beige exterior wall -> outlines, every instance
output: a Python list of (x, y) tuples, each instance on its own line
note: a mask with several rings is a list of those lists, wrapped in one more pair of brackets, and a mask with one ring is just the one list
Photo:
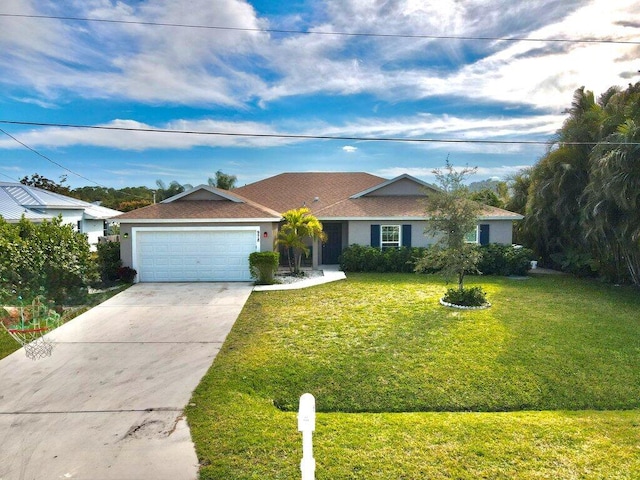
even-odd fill
[(493, 243), (510, 245), (512, 244), (513, 234), (513, 221), (497, 221), (482, 221), (478, 223), (485, 224), (490, 224), (490, 232), (489, 239), (490, 243)]
[[(437, 237), (428, 236), (424, 234), (425, 225), (425, 221), (378, 220), (373, 221), (350, 221), (348, 224), (348, 244), (370, 245), (371, 235), (370, 230), (372, 224), (387, 225), (403, 225), (408, 224), (412, 225), (412, 234), (411, 245), (414, 247), (426, 247), (437, 242)], [(479, 221), (478, 224), (490, 224), (489, 237), (490, 243), (508, 244), (512, 244), (512, 221), (496, 220), (489, 221)]]
[[(124, 266), (132, 266), (133, 249), (132, 242), (132, 228), (139, 227), (146, 227), (165, 228), (170, 229), (176, 227), (186, 227), (196, 229), (200, 227), (252, 226), (259, 227), (260, 231), (260, 251), (273, 251), (275, 238), (277, 231), (278, 223), (239, 223), (227, 222), (225, 223), (217, 222), (195, 223), (178, 222), (174, 223), (139, 223), (135, 224), (129, 223), (121, 223), (120, 238), (120, 242), (121, 258)], [(266, 238), (264, 235), (265, 231), (267, 234)]]
[(384, 187), (378, 189), (366, 195), (369, 196), (395, 196), (418, 195), (424, 195), (427, 190), (424, 186), (419, 184), (412, 180), (406, 178), (394, 182)]

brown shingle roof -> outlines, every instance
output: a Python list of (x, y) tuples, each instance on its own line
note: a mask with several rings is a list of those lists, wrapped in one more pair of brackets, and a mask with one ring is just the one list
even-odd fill
[(116, 221), (141, 219), (148, 220), (191, 219), (223, 219), (227, 218), (232, 220), (243, 219), (272, 218), (277, 222), (280, 218), (279, 214), (263, 207), (250, 203), (245, 203), (225, 201), (196, 200), (198, 201), (178, 201), (167, 203), (155, 204), (125, 213), (115, 218)]
[[(117, 221), (140, 220), (154, 221), (192, 219), (210, 220), (269, 219), (279, 222), (282, 213), (294, 208), (299, 208), (306, 205), (321, 220), (337, 219), (378, 218), (425, 218), (425, 195), (399, 195), (377, 196), (373, 194), (354, 198), (350, 197), (386, 182), (384, 178), (360, 172), (345, 173), (309, 172), (305, 173), (285, 173), (226, 192), (206, 186), (199, 187), (195, 192), (210, 191), (214, 200), (189, 200), (193, 192), (187, 192), (164, 203), (149, 206), (115, 217)], [(493, 207), (485, 206), (482, 213), (483, 219), (522, 219), (520, 215)]]
[[(425, 195), (415, 196), (365, 196), (353, 199), (348, 199), (341, 201), (317, 211), (315, 215), (321, 220), (336, 218), (346, 219), (359, 218), (425, 218), (426, 214)], [(498, 208), (484, 205), (480, 215), (482, 219), (521, 219), (520, 215)]]
[(307, 206), (314, 214), (324, 208), (383, 182), (384, 178), (361, 172), (301, 172), (299, 173), (284, 173), (233, 190), (233, 194), (238, 193), (245, 197), (279, 212), (283, 213), (291, 209)]

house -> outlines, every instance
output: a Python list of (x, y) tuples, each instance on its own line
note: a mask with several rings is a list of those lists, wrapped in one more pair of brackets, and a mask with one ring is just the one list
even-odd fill
[(107, 208), (52, 192), (19, 183), (7, 182), (0, 182), (0, 214), (8, 223), (18, 223), (23, 216), (28, 220), (36, 223), (62, 216), (63, 223), (72, 225), (76, 231), (86, 234), (90, 245), (94, 250), (100, 236), (105, 236), (108, 224), (107, 220), (123, 212)]
[[(121, 254), (123, 263), (138, 271), (138, 281), (249, 281), (248, 255), (254, 251), (272, 251), (283, 211), (305, 206), (322, 222), (327, 238), (325, 242), (315, 242), (312, 246), (312, 267), (338, 263), (338, 258), (344, 248), (352, 243), (377, 247), (424, 246), (434, 243), (434, 239), (424, 235), (425, 219), (425, 198), (435, 187), (406, 174), (390, 180), (366, 173), (313, 173), (284, 173), (229, 191), (202, 185), (156, 204), (132, 211), (116, 217), (121, 226)], [(470, 232), (470, 242), (512, 244), (512, 222), (524, 218), (519, 214), (488, 206), (483, 209), (475, 232)]]

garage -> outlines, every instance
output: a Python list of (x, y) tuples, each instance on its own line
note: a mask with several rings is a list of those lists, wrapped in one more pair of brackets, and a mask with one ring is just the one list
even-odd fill
[(260, 230), (258, 226), (234, 226), (230, 227), (141, 227), (132, 229), (133, 267), (138, 271), (138, 282), (205, 282), (228, 281), (251, 281), (248, 258), (249, 254), (260, 250)]

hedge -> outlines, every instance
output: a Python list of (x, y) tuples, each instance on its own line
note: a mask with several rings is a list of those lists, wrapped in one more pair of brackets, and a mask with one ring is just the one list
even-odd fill
[[(435, 273), (439, 271), (439, 259), (440, 251), (438, 247), (411, 247), (391, 248), (382, 250), (378, 248), (353, 244), (345, 249), (339, 259), (341, 269), (346, 272), (355, 272), (404, 273), (415, 272), (417, 260), (426, 256), (426, 261), (422, 262), (422, 267), (418, 273)], [(477, 247), (481, 255), (478, 271), (486, 275), (525, 275), (530, 267), (530, 262), (536, 257), (530, 249), (508, 245), (491, 244)]]

